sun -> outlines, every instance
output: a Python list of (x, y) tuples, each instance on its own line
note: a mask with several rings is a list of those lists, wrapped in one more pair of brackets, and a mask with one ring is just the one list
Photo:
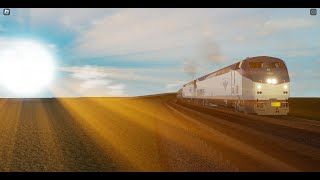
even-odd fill
[(18, 95), (34, 95), (47, 87), (53, 79), (55, 67), (54, 64), (54, 57), (45, 46), (40, 43), (33, 41), (17, 41), (13, 42), (9, 42), (7, 47), (0, 49), (0, 84), (9, 91)]

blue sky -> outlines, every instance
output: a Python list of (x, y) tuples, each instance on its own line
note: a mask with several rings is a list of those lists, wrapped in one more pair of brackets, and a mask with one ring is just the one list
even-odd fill
[[(11, 9), (11, 16), (0, 16), (0, 50), (5, 46), (6, 42), (21, 38), (33, 39), (45, 44), (55, 56), (57, 67), (55, 78), (48, 89), (34, 96), (38, 97), (93, 96), (134, 96), (177, 91), (184, 83), (247, 57), (265, 55), (278, 57), (284, 60), (287, 64), (291, 78), (291, 96), (314, 97), (319, 97), (320, 59), (320, 16), (310, 16), (309, 9), (40, 9)], [(16, 96), (0, 88), (0, 97), (6, 97)]]

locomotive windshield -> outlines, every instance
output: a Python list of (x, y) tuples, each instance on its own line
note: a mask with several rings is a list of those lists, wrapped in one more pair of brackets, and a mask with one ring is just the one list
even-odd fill
[(272, 78), (276, 79), (278, 83), (289, 82), (289, 77), (287, 69), (285, 64), (282, 60), (270, 57), (256, 57), (252, 58), (248, 61), (244, 63), (242, 75), (250, 79), (255, 82), (265, 82), (268, 78)]
[(251, 68), (281, 68), (284, 66), (279, 62), (249, 62), (250, 69)]

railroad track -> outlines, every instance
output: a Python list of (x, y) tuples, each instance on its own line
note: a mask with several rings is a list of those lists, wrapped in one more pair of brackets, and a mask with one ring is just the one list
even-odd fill
[(268, 117), (281, 120), (285, 120), (290, 122), (295, 123), (306, 125), (312, 126), (315, 127), (319, 127), (320, 130), (320, 121), (314, 120), (306, 119), (290, 116), (277, 116), (271, 117), (273, 116), (266, 116)]
[[(279, 123), (275, 123), (276, 120), (279, 120), (279, 118), (261, 117), (253, 115), (247, 115), (235, 112), (228, 112), (223, 110), (211, 108), (184, 103), (178, 102), (168, 101), (167, 105), (185, 113), (192, 113), (192, 111), (199, 112), (211, 116), (222, 119), (226, 121), (230, 122), (256, 130), (260, 132), (292, 141), (301, 144), (309, 146), (313, 152), (320, 153), (320, 138), (319, 127), (315, 126), (314, 128), (303, 127), (297, 126), (291, 124), (283, 123), (284, 124)], [(311, 125), (306, 122), (309, 126)]]
[[(179, 112), (185, 116), (189, 117), (194, 120), (194, 125), (198, 128), (197, 124), (200, 124), (199, 128), (206, 125), (209, 129), (204, 129), (205, 133), (210, 133), (212, 128), (214, 131), (218, 131), (247, 145), (260, 152), (259, 158), (265, 154), (277, 161), (286, 163), (303, 171), (320, 171), (320, 153), (319, 142), (315, 141), (315, 136), (320, 137), (319, 133), (283, 125), (267, 121), (271, 118), (264, 121), (259, 116), (245, 115), (241, 113), (227, 111), (223, 109), (207, 108), (190, 104), (178, 103), (171, 101), (167, 101), (164, 105), (169, 107), (174, 110)], [(247, 152), (236, 145), (233, 150), (241, 152)], [(250, 156), (249, 154), (248, 159), (256, 159)], [(280, 119), (271, 119), (275, 121)], [(258, 161), (264, 164), (264, 161)], [(278, 166), (280, 170), (282, 166)], [(182, 119), (184, 117), (177, 117)]]

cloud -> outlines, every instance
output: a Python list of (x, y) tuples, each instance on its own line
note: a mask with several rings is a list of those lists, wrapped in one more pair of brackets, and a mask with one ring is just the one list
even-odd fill
[(170, 83), (166, 84), (165, 87), (167, 90), (172, 91), (176, 91), (181, 88), (184, 83), (185, 85), (185, 82), (181, 81), (177, 81), (179, 82)]
[(113, 81), (109, 79), (102, 79), (96, 78), (98, 79), (91, 79), (83, 80), (80, 84), (79, 88), (75, 88), (75, 89), (80, 96), (125, 96), (125, 86), (126, 85), (117, 83), (118, 84), (113, 83)]
[[(126, 91), (126, 85), (121, 83), (117, 83), (110, 79), (111, 73), (104, 72), (101, 68), (86, 66), (84, 67), (65, 67), (58, 69), (61, 71), (68, 72), (70, 73), (64, 82), (65, 84), (69, 84), (69, 82), (72, 82), (71, 85), (66, 86), (69, 88), (68, 92), (59, 91), (58, 96), (61, 96), (61, 94), (65, 94), (67, 96), (122, 96), (126, 96), (125, 89)], [(59, 84), (59, 86), (66, 87), (62, 84)]]
[(75, 92), (81, 96), (127, 96), (125, 92), (126, 85), (124, 84), (119, 83), (115, 83), (112, 81), (108, 79), (91, 79), (80, 83), (80, 87), (74, 89), (78, 92)]
[(305, 57), (309, 57), (315, 55), (319, 55), (319, 52), (317, 50), (309, 49), (310, 50), (306, 49), (301, 49), (299, 50), (295, 50), (287, 51), (286, 53), (286, 57), (290, 58)]
[[(83, 79), (98, 78), (105, 78), (121, 80), (142, 81), (147, 82), (151, 82), (166, 83), (171, 81), (166, 78), (162, 76), (165, 75), (165, 70), (153, 69), (144, 69), (140, 68), (136, 69), (132, 68), (119, 68), (103, 66), (95, 66), (85, 65), (83, 66), (82, 66), (60, 67), (59, 70), (63, 72), (68, 72), (73, 74), (71, 75), (75, 78), (85, 80)], [(159, 73), (163, 75), (161, 76), (157, 76), (153, 73)]]
[[(141, 53), (147, 53), (157, 51), (165, 52), (169, 50), (196, 45), (202, 36), (212, 35), (213, 23), (208, 22), (211, 17), (211, 15), (221, 10), (209, 11), (203, 11), (199, 9), (194, 10), (186, 9), (125, 9), (105, 17), (100, 20), (95, 22), (87, 31), (82, 32), (75, 42), (74, 52), (85, 54), (106, 55), (123, 55)], [(183, 52), (179, 51), (180, 55), (183, 55)]]
[(174, 67), (169, 69), (155, 68), (157, 69), (147, 68), (125, 68), (102, 66), (92, 66), (86, 65), (83, 66), (60, 67), (59, 71), (67, 73), (67, 82), (71, 82), (72, 85), (59, 85), (66, 88), (70, 86), (69, 94), (79, 96), (84, 96), (88, 94), (96, 93), (100, 93), (110, 95), (115, 95), (119, 96), (126, 95), (133, 95), (140, 92), (148, 92), (148, 89), (152, 89), (158, 91), (156, 92), (175, 91), (186, 82), (181, 76), (181, 72)]
[(66, 30), (73, 30), (71, 31), (79, 32), (84, 29), (91, 25), (90, 23), (87, 23), (92, 21), (92, 19), (99, 19), (99, 17), (102, 17), (112, 13), (118, 10), (119, 9), (111, 9), (91, 8), (93, 9), (87, 8), (31, 8), (29, 13), (31, 20), (31, 24), (34, 25), (55, 25), (60, 28)]
[[(1, 50), (8, 47), (14, 46), (16, 43), (24, 41), (28, 41), (35, 42), (39, 43), (45, 47), (51, 49), (55, 49), (58, 47), (55, 44), (51, 43), (43, 43), (35, 41), (29, 38), (24, 38), (26, 39), (21, 38), (7, 37), (3, 36), (1, 37), (0, 35), (0, 50)], [(1, 28), (0, 30), (1, 32)]]
[(54, 97), (81, 97), (114, 96), (127, 96), (126, 91), (126, 85), (118, 83), (116, 83), (110, 80), (106, 79), (96, 79), (82, 80), (76, 79), (70, 76), (64, 76), (66, 77), (59, 78), (56, 83), (53, 83), (50, 88), (52, 93)]
[(241, 42), (246, 40), (247, 39), (243, 36), (237, 36), (235, 39), (235, 41)]
[(262, 30), (258, 33), (261, 35), (266, 35), (279, 31), (286, 30), (291, 29), (289, 30), (300, 28), (304, 28), (312, 26), (316, 24), (316, 21), (313, 20), (309, 18), (308, 19), (304, 18), (288, 18), (284, 19), (275, 19), (269, 20), (264, 23), (262, 27)]
[(72, 72), (72, 77), (75, 78), (83, 80), (98, 78), (105, 78), (110, 76), (110, 73), (105, 72), (98, 68), (96, 68), (88, 66), (83, 66), (85, 67), (75, 67), (65, 68), (61, 68), (62, 71), (68, 72)]
[(81, 84), (80, 87), (85, 89), (89, 89), (94, 88), (98, 86), (107, 86), (113, 81), (106, 79), (88, 79), (90, 80), (85, 80), (84, 83)]

